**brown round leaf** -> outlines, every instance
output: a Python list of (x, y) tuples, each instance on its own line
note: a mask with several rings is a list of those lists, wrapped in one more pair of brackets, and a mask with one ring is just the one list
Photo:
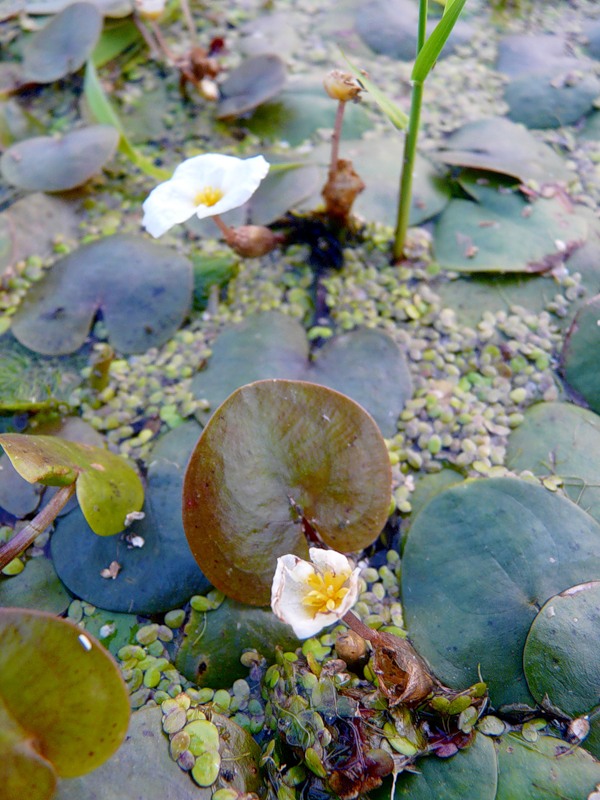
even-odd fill
[(306, 559), (309, 547), (303, 531), (313, 529), (325, 544), (341, 552), (360, 551), (376, 539), (387, 519), (391, 489), (391, 472), (386, 445), (372, 417), (358, 404), (334, 390), (308, 382), (266, 379), (239, 388), (217, 409), (202, 434), (191, 457), (184, 482), (183, 501), (184, 528), (194, 557), (209, 580), (226, 594), (243, 602), (259, 605), (268, 604), (277, 557), (291, 552)]

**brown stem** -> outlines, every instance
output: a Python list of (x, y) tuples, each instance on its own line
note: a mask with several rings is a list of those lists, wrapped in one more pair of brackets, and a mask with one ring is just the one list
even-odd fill
[(176, 58), (169, 48), (163, 36), (160, 28), (155, 20), (151, 19), (147, 21), (161, 49), (168, 60), (172, 63), (176, 63)]
[(193, 40), (197, 39), (196, 38), (196, 29), (194, 21), (191, 12), (188, 0), (180, 0), (180, 3), (184, 18)]
[(381, 635), (375, 630), (364, 624), (352, 611), (348, 611), (341, 619), (356, 633), (364, 639), (368, 640), (374, 645), (379, 643), (381, 639)]
[(75, 482), (67, 486), (61, 487), (43, 509), (23, 528), (11, 539), (0, 548), (0, 571), (4, 567), (31, 545), (37, 536), (41, 534), (55, 519), (58, 514), (74, 494), (76, 486)]
[(332, 142), (331, 161), (329, 173), (331, 174), (336, 172), (339, 155), (339, 146), (340, 142), (343, 118), (346, 102), (341, 100), (340, 100), (337, 108), (332, 137)]
[(233, 229), (225, 223), (223, 221), (219, 215), (213, 215), (212, 218), (223, 234), (226, 240), (226, 241), (230, 239), (233, 233)]

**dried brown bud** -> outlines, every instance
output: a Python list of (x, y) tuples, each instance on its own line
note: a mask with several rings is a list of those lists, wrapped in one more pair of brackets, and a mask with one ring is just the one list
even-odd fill
[(427, 664), (416, 652), (408, 641), (387, 633), (378, 633), (377, 641), (374, 647), (373, 662), (373, 672), (377, 675), (380, 690), (388, 700), (389, 706), (392, 707), (402, 703), (409, 707), (417, 705), (429, 695), (436, 684), (435, 680)]
[(280, 242), (280, 238), (268, 228), (264, 226), (251, 225), (247, 225), (232, 229), (225, 237), (228, 245), (237, 253), (241, 256), (246, 258), (259, 257), (271, 252)]
[(361, 92), (362, 88), (352, 75), (338, 70), (332, 70), (325, 78), (323, 82), (324, 87), (328, 95), (333, 99), (344, 102), (355, 99)]
[(327, 214), (338, 221), (345, 222), (350, 214), (352, 206), (358, 194), (365, 189), (365, 185), (354, 169), (351, 161), (340, 159), (337, 163), (336, 169), (329, 172), (328, 180), (323, 189), (322, 194), (325, 200)]
[(366, 640), (350, 629), (338, 635), (336, 639), (335, 647), (337, 654), (346, 664), (349, 669), (356, 673), (360, 673), (369, 659), (369, 650)]

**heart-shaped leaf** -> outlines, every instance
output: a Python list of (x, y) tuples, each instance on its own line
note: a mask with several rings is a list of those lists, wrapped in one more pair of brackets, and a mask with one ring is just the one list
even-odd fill
[(532, 622), (524, 650), (524, 670), (529, 688), (536, 701), (540, 703), (547, 697), (553, 705), (572, 718), (587, 714), (600, 705), (600, 662), (598, 655), (600, 644), (600, 581), (595, 581), (572, 587), (549, 599)]
[(27, 560), (24, 570), (16, 576), (6, 577), (0, 575), (0, 607), (15, 607), (36, 609), (54, 614), (60, 614), (66, 610), (71, 599), (58, 577), (51, 561), (44, 556), (38, 556)]
[(286, 69), (285, 64), (279, 56), (271, 54), (252, 57), (243, 62), (229, 74), (226, 80), (221, 83), (219, 87), (221, 96), (217, 112), (218, 119), (235, 118), (247, 113), (278, 94), (284, 86), (286, 78)]
[(496, 740), (498, 763), (498, 788), (495, 800), (548, 800), (552, 798), (569, 798), (569, 800), (588, 800), (593, 797), (594, 789), (600, 781), (600, 764), (581, 748), (571, 748), (560, 740), (549, 736), (540, 737), (536, 743), (527, 742), (515, 734), (509, 734)]
[[(134, 546), (120, 537), (102, 538), (94, 535), (77, 509), (59, 520), (51, 540), (52, 557), (59, 577), (74, 594), (101, 608), (121, 612), (148, 614), (164, 612), (186, 602), (191, 595), (206, 590), (209, 585), (191, 554), (180, 520), (180, 503), (183, 472), (187, 456), (197, 437), (195, 431), (190, 437), (189, 426), (182, 426), (187, 441), (180, 448), (180, 456), (162, 458), (155, 449), (149, 471), (143, 519), (133, 522), (128, 529), (129, 538), (140, 537), (143, 546)], [(114, 561), (120, 566), (115, 579), (102, 576)], [(181, 439), (180, 428), (172, 433)]]
[(578, 214), (576, 208), (567, 208), (559, 198), (540, 199), (532, 204), (527, 203), (519, 192), (509, 193), (481, 185), (478, 189), (479, 202), (475, 203), (469, 200), (453, 199), (442, 213), (436, 225), (434, 243), (437, 259), (443, 267), (461, 272), (538, 272), (550, 269), (559, 252), (582, 243), (587, 238), (589, 226), (584, 216)]
[(77, 2), (71, 4), (54, 17), (45, 27), (27, 41), (23, 49), (23, 71), (25, 80), (44, 84), (53, 82), (80, 69), (84, 64), (96, 45), (102, 29), (102, 15), (95, 4), (88, 2)]
[[(398, 776), (392, 800), (407, 798), (411, 800), (435, 800), (443, 797), (454, 800), (467, 797), (471, 800), (495, 800), (497, 781), (497, 758), (492, 740), (478, 733), (472, 744), (458, 752), (454, 757), (447, 759), (433, 756), (421, 759), (418, 763), (418, 772), (404, 772)], [(374, 800), (388, 800), (390, 795), (388, 782), (380, 789), (368, 794)]]
[(212, 790), (199, 788), (170, 756), (168, 742), (161, 729), (162, 712), (159, 707), (141, 709), (132, 714), (126, 740), (113, 757), (92, 773), (75, 779), (60, 782), (54, 800), (124, 800), (124, 787), (135, 787), (135, 796), (149, 800), (210, 800)]
[(141, 508), (144, 496), (142, 484), (136, 472), (125, 460), (105, 449), (44, 435), (33, 436), (22, 434), (2, 434), (0, 441), (15, 468), (21, 476), (31, 483), (39, 482), (51, 486), (65, 486), (75, 482), (78, 501), (86, 520), (95, 533), (105, 536), (120, 532), (125, 526), (125, 516)]
[(576, 315), (566, 337), (561, 355), (561, 367), (566, 381), (585, 401), (595, 411), (600, 413), (600, 372), (598, 368), (598, 321), (600, 310), (600, 295), (596, 295), (583, 305)]
[(45, 800), (50, 797), (57, 775), (64, 777), (81, 775), (96, 768), (114, 753), (124, 739), (129, 719), (128, 693), (116, 664), (95, 639), (65, 620), (43, 612), (3, 607), (0, 611), (0, 671), (2, 675), (0, 690), (0, 716), (2, 720), (0, 740), (1, 761), (3, 770), (3, 797), (7, 800)]
[(427, 659), (436, 675), (447, 685), (469, 685), (481, 678), (488, 684), (493, 705), (532, 701), (523, 674), (522, 659), (526, 636), (540, 606), (555, 594), (571, 586), (596, 578), (600, 569), (600, 525), (572, 502), (529, 482), (507, 478), (466, 481), (435, 496), (418, 515), (410, 529), (403, 556), (402, 591), (407, 628), (417, 651)]
[[(396, 423), (406, 401), (412, 394), (412, 380), (405, 357), (396, 343), (385, 333), (372, 329), (359, 329), (331, 338), (317, 353), (313, 362), (309, 361), (309, 348), (305, 331), (301, 324), (289, 316), (274, 312), (266, 312), (248, 318), (239, 325), (226, 329), (215, 341), (209, 365), (192, 380), (192, 390), (196, 397), (207, 399), (213, 410), (241, 385), (266, 378), (284, 378), (309, 381), (327, 386), (349, 396), (364, 407), (373, 417), (384, 435), (391, 436), (396, 432)], [(205, 422), (209, 415), (201, 411), (200, 419)], [(377, 392), (372, 391), (373, 386), (379, 387)]]
[(352, 400), (326, 387), (300, 381), (266, 380), (241, 387), (216, 410), (203, 432), (192, 455), (185, 476), (183, 498), (183, 521), (192, 552), (209, 580), (230, 597), (257, 605), (268, 604), (277, 557), (291, 552), (306, 559), (309, 547), (302, 529), (312, 529), (329, 547), (346, 552), (361, 550), (377, 538), (388, 516), (391, 487), (389, 458), (385, 444), (372, 418)]
[(512, 470), (529, 470), (539, 476), (558, 476), (563, 479), (566, 494), (600, 523), (600, 488), (597, 483), (600, 472), (600, 416), (586, 409), (567, 403), (539, 403), (526, 410), (523, 423), (510, 434), (505, 464)]
[(218, 608), (204, 613), (192, 610), (184, 631), (184, 637), (177, 655), (176, 665), (180, 672), (191, 681), (201, 686), (208, 686), (216, 689), (229, 687), (237, 680), (247, 676), (247, 669), (240, 663), (240, 654), (249, 649), (255, 649), (270, 662), (274, 659), (277, 646), (292, 651), (299, 645), (290, 626), (278, 620), (270, 609), (253, 607), (226, 598)]
[(496, 117), (472, 121), (450, 134), (436, 154), (439, 159), (446, 164), (494, 172), (514, 177), (524, 183), (530, 180), (546, 183), (562, 180), (567, 181), (573, 178), (573, 174), (564, 161), (552, 148), (535, 138), (523, 125), (517, 124), (505, 118)]
[(57, 355), (74, 352), (83, 344), (97, 311), (102, 311), (111, 344), (123, 353), (144, 352), (150, 347), (160, 346), (172, 336), (184, 319), (191, 305), (193, 282), (191, 264), (187, 259), (168, 248), (134, 235), (114, 235), (82, 247), (55, 264), (45, 277), (31, 288), (14, 316), (12, 332), (20, 342), (31, 349), (47, 355)]
[(594, 73), (594, 64), (587, 59), (568, 56), (566, 39), (562, 36), (543, 34), (529, 35), (517, 35), (505, 37), (499, 44), (498, 71), (506, 73), (510, 78), (505, 90), (505, 99), (509, 106), (509, 118), (533, 128), (553, 128), (574, 123), (590, 111), (600, 90), (600, 82)]
[(115, 154), (119, 140), (119, 133), (114, 127), (107, 125), (96, 125), (75, 130), (59, 138), (44, 136), (24, 140), (13, 145), (5, 151), (0, 160), (0, 169), (5, 180), (18, 188), (33, 191), (59, 192), (69, 190), (82, 185), (102, 168)]

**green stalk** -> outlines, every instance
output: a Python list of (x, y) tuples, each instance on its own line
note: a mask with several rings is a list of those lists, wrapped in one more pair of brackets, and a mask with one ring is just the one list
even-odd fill
[[(404, 146), (397, 222), (393, 252), (394, 260), (398, 262), (403, 256), (410, 215), (414, 166), (419, 128), (423, 94), (424, 81), (420, 80), (413, 82), (409, 120)], [(428, 7), (428, 0), (419, 0), (419, 15), (417, 37), (417, 57), (425, 42)]]

